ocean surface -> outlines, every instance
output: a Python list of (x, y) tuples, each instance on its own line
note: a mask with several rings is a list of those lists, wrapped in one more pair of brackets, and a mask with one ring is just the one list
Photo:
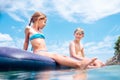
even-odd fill
[(106, 66), (101, 68), (93, 69), (82, 70), (74, 69), (58, 70), (42, 71), (4, 71), (6, 72), (2, 71), (0, 73), (0, 80), (120, 80), (120, 65), (113, 65), (111, 66)]

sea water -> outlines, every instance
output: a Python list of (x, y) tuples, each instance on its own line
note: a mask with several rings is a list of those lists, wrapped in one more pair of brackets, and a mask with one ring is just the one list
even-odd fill
[(120, 65), (114, 65), (112, 66), (106, 66), (101, 68), (91, 69), (84, 70), (74, 69), (58, 70), (41, 71), (10, 71), (6, 72), (8, 71), (2, 72), (4, 71), (0, 72), (0, 80), (120, 80)]

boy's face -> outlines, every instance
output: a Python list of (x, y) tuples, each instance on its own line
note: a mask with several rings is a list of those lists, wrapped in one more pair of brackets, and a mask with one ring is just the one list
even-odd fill
[(76, 31), (74, 34), (74, 35), (76, 39), (80, 39), (84, 37), (84, 32)]

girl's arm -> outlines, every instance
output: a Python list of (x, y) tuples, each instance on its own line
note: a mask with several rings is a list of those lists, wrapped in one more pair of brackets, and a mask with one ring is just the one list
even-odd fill
[(29, 39), (29, 29), (30, 28), (26, 27), (25, 32), (25, 38), (24, 42), (23, 49), (26, 50), (28, 49)]

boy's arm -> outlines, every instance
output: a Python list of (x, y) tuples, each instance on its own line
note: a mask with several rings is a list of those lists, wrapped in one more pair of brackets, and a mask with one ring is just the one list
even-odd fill
[(84, 50), (84, 48), (82, 48), (81, 53), (83, 57), (85, 57)]

